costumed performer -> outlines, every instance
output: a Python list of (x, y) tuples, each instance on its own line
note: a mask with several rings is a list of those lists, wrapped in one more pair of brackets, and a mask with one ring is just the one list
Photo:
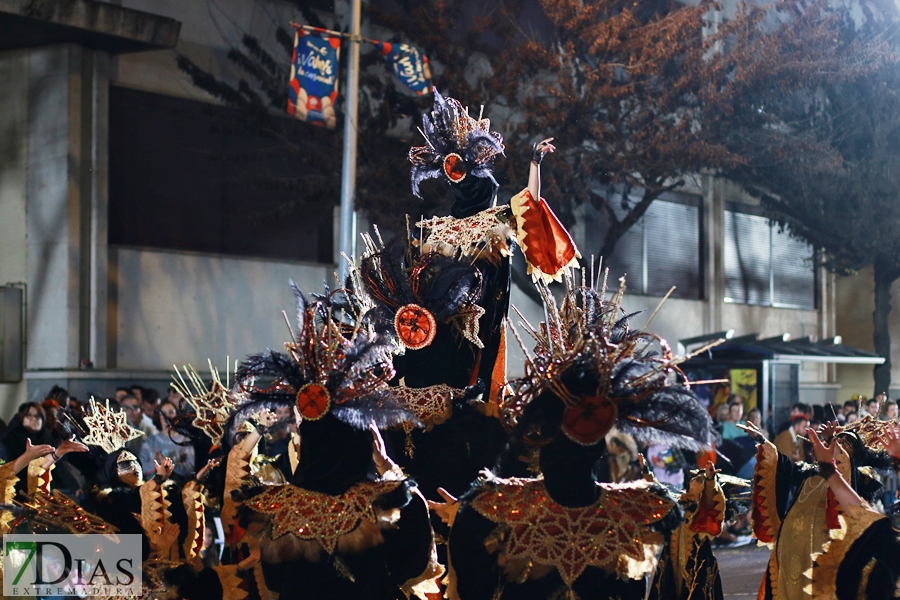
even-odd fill
[[(545, 285), (540, 287), (550, 318), (537, 329), (525, 324), (537, 344), (533, 356), (526, 352), (526, 376), (513, 383), (514, 392), (504, 401), (504, 411), (513, 426), (513, 438), (538, 450), (539, 477), (501, 479), (487, 473), (457, 504), (449, 541), (448, 598), (467, 600), (498, 598), (644, 598), (666, 537), (683, 518), (680, 508), (663, 487), (646, 480), (620, 484), (608, 483), (605, 436), (614, 424), (643, 444), (658, 443), (698, 450), (709, 445), (713, 435), (711, 418), (688, 387), (668, 381), (676, 364), (664, 341), (650, 334), (629, 329), (627, 317), (619, 318), (624, 283), (611, 302), (590, 287), (570, 288), (559, 309)], [(659, 342), (662, 355), (650, 347)]]
[(262, 407), (294, 406), (298, 417), (299, 450), (295, 446), (286, 477), (290, 483), (244, 488), (238, 521), (247, 538), (258, 539), (268, 584), (284, 600), (296, 598), (401, 598), (439, 592), (437, 582), (444, 570), (436, 561), (436, 550), (425, 500), (387, 457), (376, 430), (414, 419), (387, 385), (393, 377), (390, 341), (376, 336), (364, 325), (345, 326), (326, 298), (310, 303), (295, 286), (298, 322), (284, 353), (271, 350), (245, 359), (236, 373), (242, 395), (226, 432), (239, 426), (242, 415), (253, 414)]
[[(752, 525), (755, 538), (773, 548), (758, 595), (760, 600), (807, 600), (805, 574), (812, 566), (813, 557), (829, 539), (831, 530), (839, 529), (837, 500), (819, 472), (818, 465), (794, 461), (777, 450), (773, 443), (767, 440), (751, 421), (744, 425), (737, 425), (757, 441), (757, 459), (752, 496)], [(868, 467), (882, 467), (890, 464), (890, 459), (884, 451), (876, 452), (867, 447), (856, 433), (847, 429), (838, 435), (839, 454), (836, 460), (836, 468), (861, 496), (871, 499), (882, 486)]]
[[(872, 508), (856, 491), (835, 466), (841, 451), (836, 434), (842, 429), (836, 422), (822, 427), (818, 433), (811, 429), (807, 432), (819, 464), (819, 471), (837, 500), (840, 508), (838, 528), (830, 530), (829, 540), (820, 552), (813, 556), (812, 568), (807, 573), (806, 591), (811, 600), (854, 600), (858, 598), (877, 600), (896, 598), (900, 592), (900, 533), (893, 525), (890, 517)], [(896, 461), (900, 456), (900, 428), (895, 422), (883, 422), (876, 434), (877, 440)]]

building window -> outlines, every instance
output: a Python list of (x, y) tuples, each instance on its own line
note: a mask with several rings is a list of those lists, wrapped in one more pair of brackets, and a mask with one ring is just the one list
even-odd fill
[[(279, 141), (253, 125), (236, 109), (120, 87), (111, 85), (109, 100), (109, 243), (113, 244), (325, 263), (333, 263), (333, 197), (309, 197), (307, 186), (297, 184), (298, 177), (311, 167), (285, 151)], [(287, 127), (310, 127), (306, 124), (288, 122)]]
[(814, 251), (810, 245), (794, 238), (760, 214), (749, 214), (753, 207), (734, 207), (725, 211), (725, 276), (726, 280), (725, 301), (728, 302), (790, 308), (814, 309), (816, 305), (815, 291), (816, 285), (813, 264)]
[[(627, 290), (632, 293), (653, 296), (664, 296), (673, 285), (676, 289), (671, 296), (680, 298), (697, 299), (702, 298), (702, 259), (700, 227), (700, 197), (672, 193), (655, 200), (642, 218), (619, 240), (609, 261), (610, 271), (610, 287), (617, 287), (616, 281), (621, 275), (626, 275)], [(624, 214), (624, 210), (617, 205), (616, 210)]]

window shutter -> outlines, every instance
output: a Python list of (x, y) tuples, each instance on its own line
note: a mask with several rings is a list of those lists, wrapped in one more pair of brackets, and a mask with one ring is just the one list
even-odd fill
[(778, 227), (773, 227), (772, 234), (773, 305), (780, 306), (811, 309), (815, 309), (815, 273), (813, 267), (813, 248), (805, 242), (792, 237), (785, 231), (779, 231)]
[(657, 200), (651, 206), (646, 216), (647, 282), (646, 294), (653, 296), (664, 296), (672, 286), (676, 286), (673, 297), (696, 299), (701, 298), (700, 225), (699, 207), (677, 203)]
[[(645, 225), (646, 215), (622, 235), (615, 247), (611, 257), (603, 257), (609, 268), (608, 288), (612, 290), (618, 290), (618, 281), (621, 276), (626, 275), (626, 291), (632, 294), (644, 294), (643, 285), (643, 229)], [(621, 219), (625, 213), (617, 203), (615, 210), (617, 217)]]
[(725, 253), (726, 301), (750, 304), (771, 304), (770, 285), (770, 228), (768, 218), (725, 210)]

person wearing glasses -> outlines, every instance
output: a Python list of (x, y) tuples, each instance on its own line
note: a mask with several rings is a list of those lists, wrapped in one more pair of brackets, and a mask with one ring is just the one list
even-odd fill
[[(7, 452), (6, 457), (10, 463), (24, 456), (34, 458), (53, 453), (52, 460), (48, 461), (42, 471), (57, 463), (66, 453), (74, 451), (87, 451), (84, 447), (70, 440), (63, 440), (60, 444), (55, 443), (45, 424), (45, 411), (39, 403), (27, 402), (20, 406), (8, 429), (3, 436), (2, 442)], [(79, 487), (79, 481), (66, 469), (57, 469), (53, 474), (54, 488), (73, 495)], [(18, 481), (16, 488), (21, 493), (30, 492), (27, 480), (23, 478)], [(50, 451), (32, 456), (35, 448), (50, 449)]]
[(140, 400), (135, 396), (129, 393), (123, 396), (119, 404), (122, 411), (125, 413), (128, 424), (145, 434), (126, 443), (125, 448), (136, 456), (139, 456), (144, 442), (152, 436), (159, 433), (151, 418), (145, 415), (142, 410)]
[(12, 461), (24, 454), (26, 449), (26, 444), (30, 441), (32, 445), (53, 445), (53, 440), (45, 425), (45, 411), (39, 403), (31, 402), (26, 402), (19, 407), (7, 430), (3, 433), (2, 442), (6, 452), (6, 460)]

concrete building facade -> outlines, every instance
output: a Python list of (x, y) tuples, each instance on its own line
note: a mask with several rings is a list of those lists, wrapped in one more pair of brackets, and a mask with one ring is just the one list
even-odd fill
[[(76, 0), (81, 12), (39, 15), (35, 27), (56, 21), (76, 33), (51, 39), (33, 37), (0, 51), (0, 271), (0, 284), (25, 289), (25, 360), (23, 380), (0, 384), (0, 416), (7, 417), (24, 400), (40, 400), (54, 383), (80, 397), (111, 394), (117, 385), (135, 383), (165, 388), (173, 364), (205, 365), (208, 358), (219, 364), (285, 342), (286, 330), (280, 312), (293, 306), (288, 279), (313, 292), (332, 279), (337, 262), (313, 262), (109, 244), (109, 92), (116, 87), (213, 104), (218, 101), (196, 88), (176, 66), (175, 53), (182, 53), (217, 75), (230, 74), (226, 53), (246, 30), (265, 40), (274, 23), (298, 18), (290, 5), (274, 0), (239, 1), (127, 0), (105, 3), (92, 0)], [(785, 334), (822, 340), (842, 333), (847, 341), (867, 348), (855, 325), (842, 317), (854, 300), (826, 273), (810, 274), (815, 283), (814, 298), (806, 308), (783, 308), (774, 303), (746, 303), (728, 300), (726, 208), (732, 203), (753, 207), (754, 202), (728, 183), (701, 175), (684, 190), (684, 201), (697, 209), (695, 296), (668, 299), (651, 326), (676, 348), (679, 339), (731, 329), (738, 335), (757, 333), (764, 337)], [(853, 372), (852, 392), (861, 384), (860, 369), (845, 371), (817, 363), (801, 368), (801, 399), (815, 403), (842, 399), (851, 391), (840, 387), (840, 375)], [(541, 308), (516, 286), (512, 301), (534, 323), (542, 318)], [(654, 309), (661, 297), (630, 292), (625, 299), (626, 310)], [(22, 1), (0, 0), (0, 23), (21, 17)], [(574, 229), (581, 247), (590, 247), (595, 230), (588, 216)], [(522, 356), (513, 348), (509, 375), (521, 374)], [(339, 1), (334, 5), (339, 20), (345, 5)], [(106, 22), (119, 24), (117, 29), (104, 29)]]

